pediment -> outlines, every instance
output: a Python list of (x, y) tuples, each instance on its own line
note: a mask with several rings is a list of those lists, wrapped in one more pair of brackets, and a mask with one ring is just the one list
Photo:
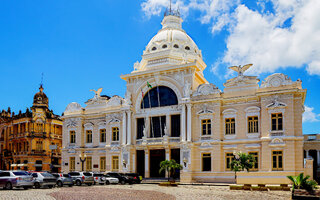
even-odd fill
[(211, 83), (204, 83), (206, 84), (202, 84), (198, 86), (197, 91), (193, 93), (193, 96), (207, 95), (214, 94), (220, 94), (221, 92), (218, 88), (218, 87)]

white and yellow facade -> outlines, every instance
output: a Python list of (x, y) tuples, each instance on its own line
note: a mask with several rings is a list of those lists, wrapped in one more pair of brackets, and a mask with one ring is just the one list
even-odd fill
[(182, 28), (182, 18), (170, 12), (162, 21), (162, 29), (151, 39), (142, 55), (142, 61), (134, 63), (134, 70), (129, 74), (120, 76), (127, 82), (127, 89), (125, 99), (118, 96), (109, 97), (100, 95), (101, 89), (95, 92), (95, 96), (86, 102), (86, 108), (77, 103), (70, 103), (64, 111), (62, 165), (62, 171), (82, 170), (82, 163), (80, 159), (84, 160), (84, 169), (92, 171), (110, 171), (137, 172), (146, 177), (158, 177), (164, 175), (158, 173), (158, 165), (161, 159), (174, 159), (182, 164), (184, 169), (180, 171), (180, 181), (185, 182), (234, 182), (234, 174), (230, 169), (229, 164), (234, 157), (233, 153), (237, 151), (252, 153), (257, 161), (252, 171), (239, 173), (238, 182), (257, 183), (288, 183), (286, 175), (295, 175), (304, 171), (303, 156), (302, 116), (304, 110), (304, 102), (306, 94), (306, 90), (302, 88), (300, 80), (294, 81), (282, 74), (277, 73), (269, 76), (260, 84), (258, 77), (242, 75), (249, 66), (232, 68), (238, 71), (238, 76), (227, 81), (224, 85), (223, 91), (207, 81), (202, 72), (207, 67), (202, 58), (201, 52), (193, 41)]

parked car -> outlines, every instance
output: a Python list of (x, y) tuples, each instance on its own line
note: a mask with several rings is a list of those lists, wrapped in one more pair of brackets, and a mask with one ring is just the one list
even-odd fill
[(133, 179), (133, 183), (137, 183), (140, 184), (142, 180), (142, 176), (138, 176), (140, 175), (136, 173), (125, 173), (124, 175), (129, 177)]
[(92, 172), (91, 172), (94, 178), (94, 184), (101, 184), (101, 185), (105, 184), (105, 178), (102, 173)]
[(34, 187), (37, 189), (44, 187), (53, 188), (55, 186), (56, 182), (56, 178), (51, 174), (47, 172), (33, 172), (31, 173), (33, 177)]
[(71, 177), (73, 181), (77, 186), (81, 186), (83, 184), (87, 184), (85, 185), (92, 186), (90, 185), (94, 184), (94, 179), (92, 173), (88, 172), (69, 172), (69, 174)]
[(110, 176), (116, 178), (118, 178), (119, 182), (119, 183), (123, 184), (127, 183), (132, 184), (133, 182), (132, 178), (130, 178), (126, 176), (122, 175), (124, 174), (113, 172), (108, 172), (110, 173), (106, 173)]
[(109, 176), (111, 175), (106, 174), (102, 175), (105, 177), (105, 183), (106, 185), (113, 184), (118, 184), (119, 183), (119, 179), (114, 177)]
[(65, 185), (69, 185), (67, 186), (72, 187), (74, 184), (72, 179), (70, 175), (68, 174), (58, 173), (54, 173), (52, 174), (56, 179), (56, 183), (58, 187), (63, 187)]
[(16, 188), (22, 188), (26, 189), (34, 187), (33, 186), (33, 177), (29, 175), (28, 174), (27, 172), (23, 171), (1, 171), (0, 174), (0, 187), (2, 187), (5, 189), (10, 189), (10, 190), (15, 187)]

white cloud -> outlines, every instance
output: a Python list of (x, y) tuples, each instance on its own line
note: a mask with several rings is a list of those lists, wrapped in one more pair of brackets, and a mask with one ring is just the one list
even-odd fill
[[(226, 42), (227, 48), (223, 57), (219, 59), (222, 63), (229, 65), (235, 65), (253, 63), (255, 66), (250, 69), (249, 74), (258, 74), (266, 72), (274, 72), (280, 68), (293, 67), (299, 68), (306, 67), (307, 73), (320, 75), (320, 0), (281, 0), (257, 1), (257, 9), (253, 10), (238, 0), (179, 0), (174, 2), (174, 6), (179, 6), (185, 18), (190, 10), (196, 10), (201, 12), (200, 23), (210, 24), (213, 35), (225, 28), (229, 31)], [(162, 8), (167, 7), (169, 0), (147, 0), (141, 4), (143, 10), (147, 16), (160, 15)], [(264, 2), (271, 2), (273, 7), (273, 11), (266, 11), (267, 6)]]
[(313, 112), (314, 108), (313, 107), (309, 107), (305, 105), (305, 112), (303, 114), (303, 122), (318, 122), (320, 117), (320, 114), (317, 114)]

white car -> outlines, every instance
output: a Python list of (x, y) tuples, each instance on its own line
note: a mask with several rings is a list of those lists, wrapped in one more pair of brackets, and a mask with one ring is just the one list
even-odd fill
[(107, 174), (105, 174), (104, 177), (105, 177), (105, 181), (106, 185), (113, 184), (118, 184), (119, 183), (119, 179), (117, 178), (112, 177)]

